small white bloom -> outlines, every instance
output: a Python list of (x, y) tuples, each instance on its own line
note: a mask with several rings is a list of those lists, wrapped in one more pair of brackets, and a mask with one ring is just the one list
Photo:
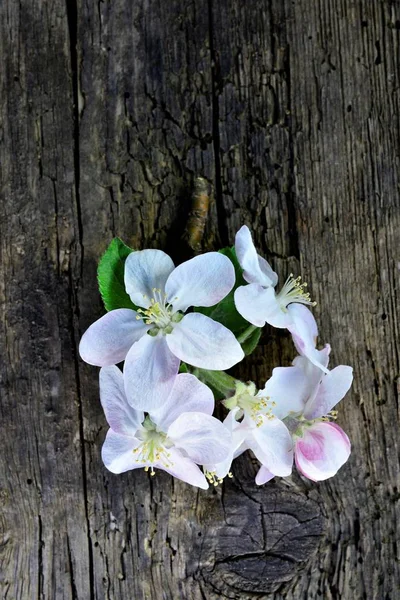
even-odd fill
[(225, 406), (233, 411), (235, 418), (244, 418), (234, 430), (238, 446), (234, 455), (237, 456), (246, 449), (251, 449), (257, 458), (273, 476), (289, 476), (292, 470), (293, 458), (293, 443), (289, 431), (283, 422), (274, 415), (272, 411), (273, 405), (258, 392), (254, 383), (246, 384), (238, 381), (235, 395), (224, 401)]
[(101, 401), (110, 429), (107, 434), (102, 450), (102, 458), (105, 465), (110, 471), (117, 474), (141, 467), (154, 474), (154, 469), (161, 469), (190, 484), (205, 489), (209, 486), (199, 465), (223, 461), (228, 456), (231, 446), (231, 434), (221, 422), (211, 416), (214, 408), (214, 398), (210, 389), (191, 374), (181, 374), (177, 376), (170, 395), (166, 401), (159, 404), (163, 407), (145, 416), (143, 412), (133, 409), (128, 402), (126, 397), (122, 372), (115, 366), (107, 366), (100, 369), (100, 393)]
[[(264, 397), (271, 405), (273, 414), (282, 419), (287, 426), (293, 438), (296, 466), (303, 475), (315, 481), (323, 480), (333, 476), (347, 460), (350, 454), (351, 446), (348, 437), (339, 426), (329, 420), (336, 419), (336, 411), (331, 410), (345, 395), (351, 386), (353, 378), (351, 366), (339, 365), (326, 374), (313, 364), (305, 356), (298, 356), (293, 362), (293, 366), (275, 368), (272, 375), (259, 395)], [(329, 360), (330, 347), (326, 346), (319, 354), (320, 363), (326, 368)], [(260, 485), (271, 478), (265, 468), (261, 468), (255, 481)]]
[(179, 368), (180, 359), (196, 367), (212, 370), (226, 370), (241, 360), (245, 355), (231, 330), (201, 313), (182, 314), (191, 306), (212, 307), (229, 293), (235, 282), (234, 268), (230, 260), (220, 253), (212, 252), (195, 257), (175, 268), (171, 258), (162, 251), (150, 249), (131, 253), (125, 262), (125, 287), (134, 304), (140, 307), (138, 311), (119, 309), (111, 311), (93, 324), (83, 335), (80, 345), (80, 354), (85, 361), (96, 366), (112, 365), (125, 360), (124, 372), (127, 397), (132, 406), (141, 410), (152, 410), (158, 407), (171, 390)]
[(317, 333), (317, 328), (314, 317), (306, 307), (315, 305), (306, 289), (307, 284), (301, 282), (301, 277), (294, 278), (291, 274), (277, 294), (275, 290), (278, 281), (278, 277), (264, 258), (258, 255), (253, 242), (248, 226), (243, 226), (236, 234), (235, 245), (236, 253), (240, 264), (243, 269), (243, 277), (249, 284), (245, 286), (241, 286), (236, 289), (234, 297), (237, 310), (244, 318), (255, 326), (262, 327), (267, 323), (277, 328), (287, 328), (291, 332), (298, 351), (305, 355), (317, 364), (315, 345)]

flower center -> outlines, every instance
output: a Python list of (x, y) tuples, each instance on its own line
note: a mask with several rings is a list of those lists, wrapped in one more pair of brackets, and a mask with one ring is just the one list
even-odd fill
[(270, 420), (274, 418), (273, 407), (277, 404), (267, 396), (264, 397), (256, 396), (256, 385), (252, 382), (245, 384), (241, 382), (237, 382), (235, 395), (223, 401), (224, 405), (230, 410), (238, 406), (243, 412), (251, 417), (256, 423), (258, 427), (262, 425), (264, 416), (265, 417)]
[(167, 468), (171, 467), (170, 454), (168, 451), (168, 446), (170, 447), (167, 436), (164, 432), (159, 431), (155, 423), (151, 419), (147, 415), (142, 425), (144, 428), (137, 433), (137, 437), (141, 440), (141, 444), (134, 449), (133, 452), (136, 456), (136, 463), (150, 463), (150, 465), (145, 467), (146, 472), (151, 468), (151, 475), (155, 475), (153, 467), (155, 463), (160, 463)]
[(258, 428), (262, 425), (264, 417), (265, 417), (269, 420), (275, 419), (275, 415), (273, 413), (273, 407), (277, 405), (275, 401), (271, 401), (269, 396), (264, 397), (252, 397), (252, 402), (247, 409), (248, 413), (255, 422)]
[[(161, 330), (165, 333), (171, 333), (174, 322), (178, 322), (184, 316), (179, 313), (174, 314), (172, 305), (167, 300), (167, 295), (157, 288), (153, 288), (153, 296), (150, 300), (150, 305), (147, 309), (138, 308), (136, 319), (138, 320), (142, 319), (146, 325), (153, 325), (153, 330), (155, 327), (157, 333)], [(147, 300), (147, 296), (143, 296)]]
[(315, 306), (316, 302), (311, 301), (310, 294), (306, 292), (307, 284), (306, 282), (301, 283), (301, 275), (294, 279), (293, 274), (290, 274), (282, 288), (277, 295), (277, 299), (283, 311), (286, 311), (287, 306), (291, 303), (300, 303), (306, 305)]

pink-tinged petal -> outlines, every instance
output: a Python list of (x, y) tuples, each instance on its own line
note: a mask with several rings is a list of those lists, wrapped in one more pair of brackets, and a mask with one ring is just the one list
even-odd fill
[(288, 326), (289, 331), (291, 332), (294, 343), (298, 352), (310, 360), (313, 364), (317, 366), (325, 372), (329, 372), (327, 368), (323, 366), (319, 352), (315, 347), (318, 334), (318, 328), (314, 317), (311, 312), (305, 305), (294, 303), (289, 305), (287, 309), (292, 321)]
[(318, 390), (320, 383), (325, 375), (322, 370), (321, 366), (326, 369), (328, 365), (331, 348), (328, 343), (322, 350), (317, 350), (315, 355), (320, 366), (317, 366), (304, 356), (298, 356), (292, 361), (293, 366), (300, 368), (303, 372), (309, 383), (309, 393), (307, 402), (312, 402)]
[[(308, 360), (305, 356), (296, 356), (292, 362), (292, 365), (299, 366), (306, 372), (308, 377), (313, 377), (321, 379), (322, 375), (316, 370), (316, 366)], [(329, 358), (331, 350), (331, 346), (327, 343), (323, 349), (316, 351), (318, 356), (318, 363), (326, 368), (329, 363)], [(318, 369), (322, 368), (318, 365)]]
[(151, 412), (151, 419), (159, 426), (162, 431), (167, 431), (168, 427), (172, 423), (183, 413), (197, 412), (212, 415), (215, 405), (214, 397), (212, 391), (205, 384), (201, 382), (193, 375), (187, 373), (177, 374), (171, 393), (168, 398), (158, 410)]
[(231, 448), (231, 434), (227, 428), (217, 419), (207, 414), (195, 412), (187, 412), (180, 415), (168, 428), (167, 437), (173, 441), (175, 447), (184, 450), (191, 460), (199, 464), (203, 464), (218, 463), (227, 458)]
[(235, 271), (232, 262), (223, 254), (216, 252), (210, 252), (195, 257), (179, 265), (170, 275), (165, 287), (168, 301), (173, 305), (175, 311), (185, 312), (189, 306), (207, 307), (215, 305), (227, 295), (233, 287), (235, 282)]
[(132, 345), (145, 335), (149, 328), (142, 321), (136, 319), (137, 313), (129, 309), (117, 309), (109, 312), (91, 325), (82, 337), (79, 347), (79, 352), (82, 359), (89, 364), (97, 366), (103, 366), (114, 365), (123, 361)]
[(297, 342), (297, 337), (299, 338), (302, 349), (306, 342), (313, 348), (315, 348), (318, 335), (318, 329), (316, 321), (310, 310), (304, 305), (297, 303), (293, 303), (288, 306), (288, 311), (292, 317), (293, 323), (289, 330), (293, 330), (293, 334), (296, 338), (295, 343)]
[(147, 309), (150, 305), (150, 301), (154, 294), (153, 290), (157, 289), (164, 293), (166, 283), (169, 276), (175, 268), (172, 259), (162, 251), (154, 249), (148, 249), (140, 251), (132, 252), (127, 258), (125, 264), (125, 272), (124, 277), (126, 290), (134, 304)]
[(287, 428), (282, 421), (276, 418), (270, 419), (264, 418), (261, 426), (256, 426), (252, 431), (252, 437), (247, 437), (247, 443), (259, 461), (272, 473), (279, 476), (289, 476), (292, 470), (293, 460), (293, 444), (291, 436)]
[[(283, 419), (291, 413), (302, 413), (311, 391), (308, 378), (301, 368), (294, 366), (292, 367), (277, 367), (273, 369), (272, 376), (266, 383), (264, 389), (257, 394), (258, 397), (269, 397), (268, 406), (271, 406), (272, 413), (279, 419)], [(270, 404), (274, 402), (275, 406)]]
[(348, 460), (351, 450), (351, 445), (348, 437), (342, 429), (334, 423), (324, 422), (318, 422), (305, 430), (302, 438), (297, 440), (295, 448), (295, 456), (296, 466), (301, 473), (306, 477), (314, 481), (321, 481), (329, 478), (335, 475), (341, 466)]
[(244, 358), (243, 350), (231, 331), (221, 324), (200, 313), (188, 313), (180, 322), (175, 325), (171, 334), (167, 335), (167, 343), (172, 353), (185, 362), (196, 367), (212, 370), (227, 370)]
[(261, 466), (256, 476), (256, 477), (255, 481), (257, 485), (262, 485), (268, 482), (273, 479), (276, 476), (270, 472), (266, 467), (262, 466)]
[(159, 333), (156, 337), (145, 335), (140, 341), (133, 345), (126, 358), (124, 366), (124, 383), (126, 396), (130, 405), (137, 410), (143, 410), (147, 412), (160, 408), (170, 394), (179, 369), (180, 362), (178, 358), (171, 353), (166, 342), (165, 336)]
[(102, 459), (105, 466), (113, 473), (118, 474), (137, 468), (143, 467), (143, 463), (137, 463), (135, 457), (134, 450), (141, 442), (135, 438), (131, 438), (117, 433), (110, 429), (107, 434), (105, 441), (102, 448)]
[(332, 370), (323, 377), (316, 394), (307, 404), (304, 411), (304, 417), (307, 419), (313, 419), (321, 417), (327, 414), (346, 394), (350, 388), (353, 380), (353, 370), (350, 366), (340, 365)]
[(287, 327), (291, 320), (287, 312), (282, 311), (276, 297), (274, 287), (264, 288), (257, 284), (252, 283), (246, 286), (241, 286), (236, 289), (234, 295), (235, 306), (241, 316), (254, 325), (261, 327), (267, 322), (276, 327), (283, 328)]
[(128, 404), (125, 393), (123, 375), (119, 368), (115, 366), (108, 366), (101, 368), (99, 377), (100, 389), (100, 399), (108, 424), (114, 432), (127, 436), (134, 437), (136, 432), (141, 426), (144, 419), (144, 415), (142, 411), (137, 411)]
[(249, 228), (245, 225), (236, 233), (235, 244), (235, 249), (238, 260), (241, 266), (244, 271), (243, 276), (248, 283), (256, 283), (264, 287), (275, 286), (279, 278), (266, 260), (257, 254)]
[(169, 467), (161, 464), (156, 465), (157, 468), (160, 468), (177, 478), (189, 484), (202, 489), (208, 489), (208, 484), (203, 472), (200, 469), (190, 458), (185, 457), (179, 449), (173, 448), (168, 450), (169, 454)]

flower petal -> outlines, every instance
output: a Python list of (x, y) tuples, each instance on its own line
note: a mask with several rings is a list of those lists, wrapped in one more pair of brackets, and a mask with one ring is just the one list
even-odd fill
[(131, 346), (143, 336), (150, 329), (142, 321), (136, 319), (137, 313), (129, 309), (117, 309), (109, 312), (92, 324), (84, 334), (80, 342), (79, 351), (81, 358), (86, 362), (92, 365), (99, 366), (106, 366), (116, 364), (124, 360)]
[(248, 448), (246, 446), (240, 451), (242, 445), (247, 434), (247, 430), (244, 430), (240, 423), (237, 422), (236, 415), (241, 410), (237, 407), (230, 411), (222, 423), (232, 434), (230, 449), (226, 459), (218, 463), (207, 463), (203, 465), (206, 470), (212, 473), (215, 473), (217, 477), (222, 479), (229, 473), (233, 459)]
[[(237, 417), (240, 412), (240, 408), (239, 407), (235, 407), (229, 411), (223, 422), (224, 426), (233, 434), (233, 432), (237, 430), (240, 426), (240, 424), (237, 420)], [(236, 445), (240, 445), (241, 442), (240, 442)]]
[(272, 419), (264, 418), (261, 426), (256, 426), (252, 431), (252, 437), (247, 438), (248, 445), (254, 453), (258, 460), (272, 473), (279, 476), (289, 476), (292, 470), (293, 460), (293, 444), (291, 436), (287, 428), (282, 421), (276, 418)]
[(124, 366), (124, 383), (126, 396), (129, 404), (137, 410), (143, 410), (147, 412), (160, 408), (167, 399), (172, 389), (179, 368), (180, 360), (171, 353), (166, 342), (165, 336), (159, 333), (156, 337), (145, 335), (140, 341), (133, 345), (126, 358)]
[(287, 312), (282, 311), (276, 297), (274, 287), (264, 288), (257, 284), (253, 283), (246, 286), (241, 286), (236, 289), (234, 295), (235, 306), (239, 313), (248, 321), (254, 325), (261, 327), (267, 322), (275, 327), (285, 328), (292, 322)]
[(189, 364), (200, 368), (214, 370), (226, 370), (242, 360), (244, 356), (242, 348), (231, 331), (221, 324), (200, 313), (191, 313), (184, 316), (182, 320), (174, 326), (172, 333), (167, 336), (167, 343), (172, 353), (179, 358)]
[(237, 257), (241, 266), (244, 271), (243, 276), (246, 281), (250, 283), (256, 283), (264, 287), (275, 286), (278, 281), (278, 277), (269, 264), (265, 259), (257, 254), (249, 228), (245, 224), (237, 233), (235, 239), (235, 249)]
[(215, 401), (212, 391), (203, 383), (197, 379), (193, 374), (183, 373), (177, 375), (171, 392), (168, 398), (158, 410), (151, 412), (151, 419), (159, 426), (162, 431), (167, 431), (169, 425), (179, 417), (182, 413), (199, 412), (212, 415), (215, 405)]
[(108, 424), (114, 432), (133, 437), (141, 425), (144, 419), (144, 415), (142, 411), (137, 411), (128, 404), (125, 393), (123, 375), (119, 368), (115, 366), (108, 366), (101, 368), (99, 377), (100, 387), (100, 399)]
[(266, 483), (275, 477), (267, 468), (262, 465), (257, 473), (255, 481), (257, 485), (262, 485)]
[(227, 428), (217, 419), (207, 414), (196, 412), (187, 412), (180, 415), (170, 426), (166, 436), (174, 442), (175, 447), (183, 449), (189, 457), (195, 462), (202, 465), (207, 464), (214, 464), (222, 461), (227, 458), (231, 448), (231, 434)]
[(169, 276), (175, 268), (172, 259), (162, 251), (154, 249), (148, 249), (140, 251), (132, 252), (127, 258), (125, 264), (125, 273), (124, 277), (126, 290), (134, 304), (147, 309), (150, 305), (150, 301), (154, 294), (153, 289), (159, 289), (163, 293), (165, 289), (165, 285)]
[(196, 464), (191, 459), (186, 457), (178, 449), (172, 448), (169, 451), (169, 467), (162, 465), (156, 465), (157, 468), (160, 468), (177, 478), (191, 485), (204, 489), (208, 489), (208, 484), (204, 474)]
[(168, 300), (173, 306), (175, 311), (186, 311), (188, 307), (193, 306), (209, 307), (215, 305), (227, 295), (233, 287), (235, 282), (235, 271), (232, 262), (223, 254), (216, 252), (209, 252), (193, 258), (179, 265), (170, 275), (165, 287)]
[[(310, 389), (309, 380), (304, 372), (300, 367), (293, 366), (291, 367), (277, 367), (273, 369), (272, 376), (266, 383), (264, 389), (257, 394), (258, 397), (269, 397), (269, 400), (277, 404), (271, 408), (273, 414), (279, 419), (283, 419), (291, 413), (302, 413), (312, 390)], [(321, 374), (323, 373), (318, 369)]]
[(105, 441), (102, 448), (102, 459), (104, 464), (112, 473), (119, 474), (132, 469), (138, 468), (144, 465), (136, 462), (133, 450), (140, 444), (139, 440), (117, 433), (110, 429), (107, 434)]
[(295, 459), (298, 470), (306, 477), (314, 481), (321, 481), (329, 478), (335, 475), (341, 466), (348, 460), (351, 450), (351, 445), (348, 437), (342, 429), (334, 423), (322, 422), (318, 422), (305, 430), (303, 437), (296, 442), (295, 453)]
[(319, 352), (315, 347), (318, 334), (318, 328), (314, 317), (310, 310), (305, 305), (294, 303), (289, 305), (287, 309), (292, 321), (288, 327), (292, 335), (293, 340), (297, 350), (301, 355), (306, 357), (323, 371), (328, 373), (328, 369), (320, 362), (321, 358)]
[[(249, 449), (249, 448), (247, 443), (245, 439), (235, 451), (233, 455), (234, 460), (235, 459), (245, 452), (245, 451)], [(235, 434), (234, 432), (233, 436), (233, 438)]]
[(225, 460), (220, 462), (209, 468), (205, 465), (205, 469), (211, 472), (214, 472), (218, 479), (224, 479), (230, 472), (233, 460), (233, 454), (230, 452)]
[(319, 385), (324, 376), (324, 372), (322, 370), (320, 365), (325, 368), (328, 366), (331, 349), (330, 345), (328, 344), (321, 350), (316, 350), (315, 356), (318, 360), (319, 366), (317, 366), (304, 356), (298, 356), (293, 360), (292, 365), (301, 369), (309, 382), (309, 388), (310, 392), (308, 398), (308, 402), (312, 401), (318, 391)]
[(265, 289), (260, 285), (253, 282), (252, 284), (244, 286), (239, 286), (234, 293), (234, 301), (237, 310), (241, 316), (255, 326), (262, 327), (265, 325), (266, 321), (265, 315), (267, 311), (264, 309), (271, 303), (271, 297), (276, 295), (273, 288)]
[[(291, 364), (295, 366), (299, 366), (311, 377), (311, 371), (315, 373), (315, 377), (319, 376), (319, 379), (323, 376), (314, 369), (315, 365), (308, 360), (305, 356), (299, 355), (294, 358)], [(320, 350), (317, 350), (319, 361), (318, 361), (323, 367), (327, 367), (329, 363), (329, 358), (331, 350), (330, 344), (326, 344), (325, 347)], [(319, 370), (320, 368), (319, 364), (318, 366)]]
[(323, 377), (315, 397), (308, 401), (304, 411), (304, 417), (307, 419), (313, 419), (321, 417), (327, 414), (346, 394), (350, 388), (353, 380), (353, 370), (350, 366), (340, 365), (332, 370)]

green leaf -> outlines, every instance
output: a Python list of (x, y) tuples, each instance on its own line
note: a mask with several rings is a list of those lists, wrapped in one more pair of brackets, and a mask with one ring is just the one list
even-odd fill
[(225, 398), (233, 394), (235, 390), (236, 384), (236, 379), (226, 373), (222, 371), (214, 371), (201, 369), (197, 369), (196, 374), (200, 381), (204, 382), (208, 385), (222, 397)]
[(243, 350), (245, 354), (245, 355), (249, 355), (254, 351), (258, 344), (261, 336), (262, 330), (262, 328), (255, 328), (255, 329), (241, 344)]
[(197, 368), (190, 368), (191, 372), (202, 382), (206, 384), (212, 391), (216, 400), (222, 400), (233, 395), (235, 391), (237, 380), (233, 377), (222, 371), (214, 371)]
[(122, 308), (136, 309), (125, 289), (124, 278), (124, 274), (125, 260), (133, 250), (127, 246), (118, 238), (114, 238), (111, 242), (101, 259), (98, 266), (97, 275), (100, 293), (107, 311)]

